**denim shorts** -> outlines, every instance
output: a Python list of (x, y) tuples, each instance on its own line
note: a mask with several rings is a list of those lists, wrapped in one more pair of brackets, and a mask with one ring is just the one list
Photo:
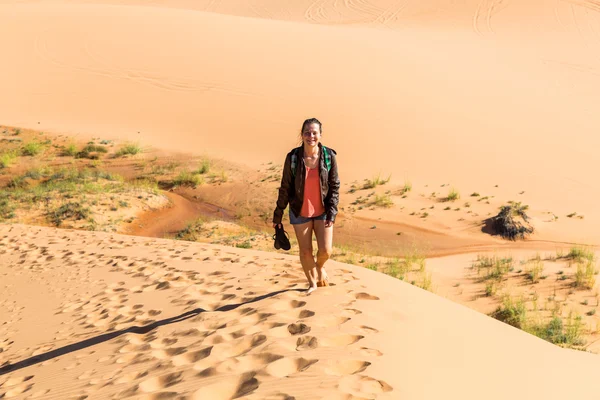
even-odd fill
[(297, 218), (290, 208), (289, 213), (290, 223), (293, 225), (299, 224), (303, 224), (311, 221), (318, 220), (326, 220), (326, 213), (324, 213), (318, 216), (312, 217), (308, 217), (298, 216)]

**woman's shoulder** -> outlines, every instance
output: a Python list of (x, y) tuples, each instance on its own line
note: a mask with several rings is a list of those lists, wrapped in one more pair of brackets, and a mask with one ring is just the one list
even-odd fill
[(325, 150), (333, 154), (334, 156), (337, 155), (337, 152), (333, 149), (330, 147), (323, 145), (323, 148), (327, 149)]

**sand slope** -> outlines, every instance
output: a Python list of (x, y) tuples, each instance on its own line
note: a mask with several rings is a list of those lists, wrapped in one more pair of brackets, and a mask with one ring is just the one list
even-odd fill
[(0, 47), (6, 60), (0, 79), (0, 122), (68, 133), (127, 138), (160, 147), (210, 154), (248, 163), (282, 161), (284, 152), (292, 146), (301, 120), (316, 115), (325, 122), (325, 142), (339, 151), (343, 182), (391, 173), (395, 180), (434, 185), (448, 182), (466, 193), (498, 187), (503, 200), (522, 200), (532, 207), (562, 216), (575, 211), (589, 222), (567, 232), (552, 232), (552, 239), (599, 243), (595, 226), (600, 220), (595, 200), (600, 190), (595, 178), (595, 150), (600, 143), (596, 133), (600, 62), (597, 57), (599, 23), (597, 9), (591, 2), (529, 1), (521, 3), (432, 1), (415, 3), (390, 1), (300, 2), (287, 6), (275, 1), (223, 2), (155, 2), (145, 8), (134, 0), (120, 2), (2, 2), (0, 12), (5, 17), (0, 32)]
[[(600, 361), (595, 354), (564, 350), (483, 315), (402, 282), (365, 269), (332, 262), (330, 269), (336, 285), (307, 297), (300, 289), (305, 285), (295, 257), (200, 244), (99, 233), (5, 225), (0, 227), (1, 320), (0, 395), (6, 398), (88, 398), (283, 399), (343, 399), (400, 398), (404, 399), (475, 398), (591, 398)], [(566, 382), (557, 385), (543, 382)]]

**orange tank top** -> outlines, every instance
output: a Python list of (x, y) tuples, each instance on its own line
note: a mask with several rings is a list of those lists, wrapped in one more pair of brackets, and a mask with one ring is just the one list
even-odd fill
[(318, 168), (311, 169), (307, 167), (306, 169), (303, 204), (301, 210), (300, 216), (307, 217), (314, 217), (322, 215), (325, 211), (321, 199), (321, 188)]

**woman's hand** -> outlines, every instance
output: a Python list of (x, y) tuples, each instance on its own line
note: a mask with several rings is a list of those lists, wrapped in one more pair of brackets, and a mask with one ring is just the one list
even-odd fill
[(332, 227), (334, 224), (334, 222), (329, 220), (328, 219), (325, 223), (325, 227)]
[(273, 223), (272, 226), (274, 228), (281, 227), (281, 224), (279, 224)]

